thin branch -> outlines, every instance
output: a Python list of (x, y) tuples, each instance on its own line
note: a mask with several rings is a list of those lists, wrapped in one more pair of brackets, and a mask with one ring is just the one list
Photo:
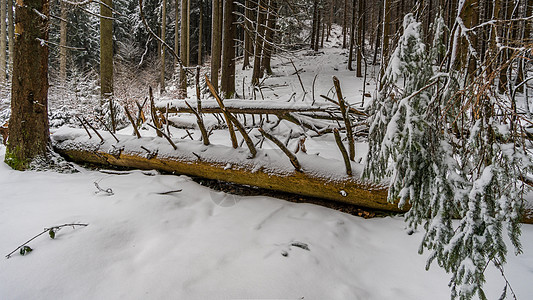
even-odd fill
[(343, 144), (339, 132), (337, 128), (333, 129), (334, 134), (336, 143), (340, 150), (345, 164), (346, 172), (347, 175), (351, 176), (353, 175), (350, 160), (347, 152), (346, 149)]
[(147, 125), (153, 128), (158, 132), (162, 134), (161, 135), (167, 139), (167, 140), (171, 145), (174, 149), (175, 150), (177, 150), (177, 146), (175, 144), (168, 135), (163, 132), (159, 129), (148, 123), (147, 124)]
[(301, 172), (302, 172), (302, 169), (300, 164), (298, 160), (294, 154), (289, 150), (285, 146), (280, 140), (263, 130), (263, 128), (259, 128), (260, 133), (265, 137), (273, 142), (278, 146), (289, 159), (296, 171)]

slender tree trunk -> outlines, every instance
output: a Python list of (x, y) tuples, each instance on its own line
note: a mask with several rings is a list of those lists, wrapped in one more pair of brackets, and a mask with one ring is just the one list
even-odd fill
[(319, 38), (317, 37), (318, 33), (316, 29), (317, 28), (318, 16), (317, 18), (318, 8), (318, 4), (319, 0), (314, 0), (313, 3), (313, 15), (311, 33), (310, 46), (313, 50), (315, 46), (315, 39)]
[(348, 1), (350, 0), (344, 0), (343, 20), (343, 31), (342, 29), (343, 39), (342, 48), (345, 49), (346, 47), (346, 40), (348, 21)]
[[(499, 78), (498, 91), (503, 94), (507, 90), (507, 85), (509, 80), (508, 75), (509, 66), (505, 63), (510, 59), (510, 52), (507, 48), (501, 51), (501, 57), (500, 62), (503, 66), (500, 71)], [(510, 0), (506, 0), (502, 2), (504, 6), (502, 11), (504, 20), (508, 20), (511, 15), (513, 7), (512, 2), (514, 2)], [(511, 28), (507, 27), (503, 29), (502, 36), (504, 37), (502, 43), (505, 45), (511, 36)]]
[(6, 79), (6, 68), (7, 64), (6, 55), (7, 28), (6, 19), (6, 0), (0, 0), (0, 57), (0, 83), (4, 83)]
[(363, 20), (364, 12), (364, 0), (358, 0), (359, 11), (358, 14), (357, 19), (358, 17), (357, 26), (357, 59), (356, 76), (359, 77), (363, 77), (362, 72), (362, 64), (364, 44), (364, 30), (365, 24)]
[(377, 28), (375, 38), (375, 44), (373, 60), (372, 64), (375, 65), (377, 62), (377, 56), (380, 44), (381, 30), (383, 26), (381, 24), (382, 20), (383, 6), (383, 1), (384, 0), (380, 1), (380, 5), (378, 8), (378, 15)]
[(270, 0), (269, 11), (267, 21), (266, 35), (266, 39), (264, 45), (264, 55), (262, 61), (262, 67), (267, 75), (272, 75), (271, 63), (271, 59), (274, 41), (274, 35), (276, 27), (277, 13), (278, 12), (277, 7), (277, 0)]
[(199, 31), (198, 38), (198, 65), (202, 65), (203, 59), (203, 43), (202, 39), (203, 35), (203, 0), (200, 0), (199, 4), (200, 8), (199, 13), (199, 24), (198, 33)]
[[(520, 84), (524, 80), (526, 60), (525, 58), (519, 58), (518, 61), (517, 79), (516, 80), (517, 84)], [(530, 39), (531, 29), (531, 21), (523, 21), (521, 36), (521, 42), (525, 44), (526, 40)], [(524, 17), (533, 16), (533, 0), (526, 0), (524, 10)], [(517, 89), (518, 92), (524, 92), (524, 87), (523, 85), (519, 87)], [(527, 99), (526, 97), (526, 101), (528, 101)]]
[[(161, 47), (161, 64), (160, 85), (160, 92), (161, 94), (165, 92), (165, 65), (166, 67), (165, 58), (165, 48), (162, 44)], [(166, 33), (166, 20), (167, 2), (166, 0), (162, 0), (162, 6), (161, 33), (161, 40), (165, 41)]]
[(113, 6), (112, 0), (102, 0), (102, 4), (100, 4), (100, 14), (106, 18), (100, 18), (100, 79), (102, 102), (113, 95), (113, 23), (111, 19), (112, 15), (112, 11), (108, 8)]
[[(180, 0), (175, 0), (175, 15), (174, 42), (174, 50), (176, 53), (180, 53), (179, 48), (180, 50), (180, 37), (179, 32), (180, 34), (180, 29), (179, 25), (180, 13), (179, 6)], [(174, 58), (174, 73), (179, 65), (177, 58)]]
[(259, 4), (257, 8), (256, 36), (255, 40), (254, 61), (252, 79), (252, 85), (259, 85), (259, 80), (262, 76), (261, 69), (261, 62), (263, 54), (263, 38), (265, 33), (266, 11), (265, 12), (266, 5), (265, 0), (259, 0)]
[(13, 0), (7, 0), (8, 6), (7, 5), (8, 26), (8, 46), (9, 50), (8, 69), (11, 71), (8, 73), (12, 74), (13, 61), (14, 49), (14, 26), (13, 5)]
[(244, 10), (245, 10), (244, 16), (245, 14), (244, 27), (245, 27), (244, 34), (244, 49), (243, 70), (250, 65), (250, 55), (252, 51), (253, 47), (252, 40), (250, 36), (250, 34), (252, 30), (252, 24), (250, 21), (252, 17), (251, 16), (251, 5), (252, 1), (248, 0), (245, 0), (245, 6)]
[(183, 65), (180, 69), (179, 84), (179, 88), (178, 93), (180, 98), (187, 98), (187, 75), (184, 67), (189, 66), (189, 12), (189, 0), (181, 0), (181, 25), (180, 48), (180, 57), (182, 61)]
[(327, 29), (327, 34), (326, 41), (330, 42), (329, 41), (329, 39), (331, 32), (332, 25), (334, 12), (335, 2), (335, 0), (329, 0), (329, 13)]
[(315, 30), (316, 34), (313, 49), (315, 50), (313, 51), (318, 51), (319, 44), (320, 38), (320, 31), (321, 17), (321, 13), (322, 9), (320, 7), (321, 5), (320, 0), (318, 0), (316, 15), (316, 25)]
[(222, 53), (222, 63), (221, 86), (221, 91), (226, 99), (235, 97), (235, 45), (236, 27), (234, 23), (234, 7), (233, 0), (223, 0), (223, 30)]
[(221, 60), (221, 49), (222, 31), (222, 27), (220, 22), (221, 8), (220, 10), (222, 0), (213, 0), (212, 5), (212, 29), (211, 52), (211, 82), (217, 91), (218, 89), (218, 73), (220, 68)]
[(350, 39), (349, 53), (348, 62), (348, 68), (350, 71), (354, 71), (352, 64), (353, 60), (353, 54), (355, 39), (355, 28), (357, 20), (356, 19), (356, 0), (353, 0), (352, 7), (352, 18), (351, 22)]
[(383, 33), (382, 40), (381, 55), (380, 78), (380, 89), (382, 85), (381, 79), (383, 76), (388, 63), (389, 53), (389, 43), (390, 21), (390, 6), (391, 0), (384, 0), (383, 11), (384, 20), (383, 21), (383, 27), (382, 31)]
[(60, 70), (59, 75), (61, 84), (64, 84), (66, 80), (67, 68), (67, 24), (66, 19), (67, 21), (67, 7), (65, 2), (61, 1), (60, 4), (61, 13), (60, 28), (60, 41), (59, 56)]
[[(49, 141), (48, 105), (47, 101), (48, 83), (48, 47), (41, 44), (40, 40), (48, 40), (48, 27), (49, 5), (48, 0), (18, 0), (16, 11), (17, 20), (16, 27), (17, 34), (14, 45), (14, 58), (11, 104), (11, 114), (9, 124), (9, 139), (4, 161), (14, 169), (23, 170), (28, 168), (32, 159), (46, 153)], [(35, 10), (47, 18), (36, 17)]]

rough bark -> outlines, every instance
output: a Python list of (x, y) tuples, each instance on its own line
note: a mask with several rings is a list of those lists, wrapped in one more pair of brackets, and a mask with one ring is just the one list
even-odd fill
[[(14, 47), (15, 54), (12, 85), (11, 108), (11, 114), (9, 124), (9, 131), (10, 135), (5, 157), (5, 162), (13, 168), (20, 170), (28, 168), (32, 159), (46, 153), (49, 142), (48, 109), (47, 97), (48, 87), (48, 47), (41, 44), (40, 40), (48, 40), (48, 26), (49, 4), (48, 0), (20, 0), (16, 8), (16, 22), (15, 26), (16, 36)], [(47, 17), (43, 18), (39, 17), (34, 10)]]
[(234, 23), (234, 7), (233, 0), (223, 0), (223, 32), (222, 57), (221, 91), (226, 99), (235, 97), (235, 45), (236, 27)]
[(220, 68), (221, 60), (221, 49), (222, 31), (222, 27), (220, 22), (221, 8), (221, 0), (213, 0), (212, 5), (212, 24), (211, 57), (211, 82), (217, 91), (219, 86), (218, 73)]
[(6, 45), (7, 37), (6, 39), (7, 29), (6, 31), (7, 26), (6, 21), (6, 0), (0, 0), (0, 83), (4, 83), (6, 79), (6, 67), (7, 63), (6, 56)]
[(266, 12), (265, 10), (266, 6), (265, 0), (259, 0), (259, 4), (257, 8), (256, 34), (255, 37), (254, 62), (253, 66), (252, 81), (251, 80), (252, 85), (259, 85), (259, 80), (262, 76), (261, 69), (261, 62), (263, 55), (263, 37), (265, 32)]
[(113, 23), (111, 19), (112, 15), (112, 11), (108, 8), (113, 6), (112, 0), (102, 0), (102, 4), (100, 4), (100, 15), (108, 18), (100, 18), (100, 76), (101, 96), (103, 101), (113, 95)]
[(187, 75), (185, 70), (183, 67), (187, 67), (189, 64), (189, 4), (189, 0), (181, 0), (181, 23), (180, 46), (180, 57), (182, 61), (183, 65), (180, 69), (179, 84), (179, 88), (178, 93), (180, 98), (187, 98)]
[(61, 13), (60, 28), (60, 43), (59, 56), (60, 70), (59, 75), (61, 83), (64, 84), (66, 80), (67, 70), (67, 50), (66, 45), (67, 47), (67, 7), (65, 2), (61, 1), (60, 4)]
[[(160, 52), (161, 65), (160, 82), (160, 92), (161, 94), (165, 92), (165, 65), (166, 67), (165, 58), (165, 47), (162, 46)], [(166, 20), (167, 6), (167, 2), (166, 0), (162, 0), (162, 4), (161, 25), (161, 37), (160, 35), (161, 40), (165, 41), (166, 33)]]

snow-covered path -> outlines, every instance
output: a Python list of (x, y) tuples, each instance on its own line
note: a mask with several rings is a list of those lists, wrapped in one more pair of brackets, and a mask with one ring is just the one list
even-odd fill
[[(0, 162), (0, 254), (4, 255), (46, 227), (72, 222), (88, 223), (89, 227), (65, 228), (57, 232), (55, 241), (44, 235), (28, 244), (35, 250), (26, 256), (15, 254), (9, 259), (0, 258), (0, 299), (303, 299), (419, 299), (449, 299), (448, 276), (434, 265), (428, 273), (424, 270), (425, 256), (416, 254), (422, 232), (407, 236), (402, 218), (379, 218), (367, 220), (310, 204), (297, 204), (266, 197), (241, 197), (214, 191), (201, 186), (184, 176), (158, 175), (137, 170), (125, 175), (113, 175), (87, 170), (74, 174), (61, 174), (50, 172), (15, 172)], [(511, 258), (506, 268), (507, 275), (520, 299), (533, 299), (533, 226), (523, 226), (524, 255)], [(503, 288), (502, 281), (494, 270), (490, 270), (487, 288), (492, 299)], [(96, 195), (95, 180), (103, 188), (113, 188), (114, 196)], [(309, 251), (290, 244), (308, 245)], [(0, 145), (0, 160), (3, 161), (4, 147)], [(163, 195), (159, 194), (177, 189), (182, 191)]]

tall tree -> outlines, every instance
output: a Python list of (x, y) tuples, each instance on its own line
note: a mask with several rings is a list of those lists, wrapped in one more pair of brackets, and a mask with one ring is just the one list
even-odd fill
[(274, 48), (274, 34), (276, 30), (276, 22), (277, 18), (278, 8), (277, 0), (270, 0), (269, 10), (267, 20), (264, 47), (264, 54), (261, 63), (264, 70), (268, 75), (272, 75), (271, 60), (272, 53)]
[(222, 30), (222, 25), (220, 21), (221, 13), (221, 0), (213, 0), (212, 5), (212, 29), (211, 52), (211, 82), (216, 90), (218, 90), (218, 75), (220, 67), (221, 61), (221, 52)]
[(221, 86), (221, 90), (225, 98), (233, 98), (235, 95), (235, 45), (236, 27), (234, 23), (234, 7), (233, 0), (223, 0), (223, 32), (222, 55), (222, 65)]
[(189, 0), (181, 0), (181, 26), (180, 49), (180, 57), (182, 61), (183, 65), (180, 69), (180, 73), (179, 80), (180, 80), (179, 87), (179, 94), (180, 98), (187, 98), (187, 74), (185, 69), (189, 64), (189, 10), (190, 4)]
[(6, 18), (6, 0), (0, 0), (0, 56), (0, 83), (5, 82), (6, 76), (6, 62), (7, 64), (6, 55), (6, 40), (7, 42), (6, 36), (7, 32), (6, 27), (7, 29)]
[(342, 29), (343, 39), (342, 48), (345, 49), (346, 47), (346, 40), (348, 21), (348, 1), (350, 0), (344, 0), (343, 20), (343, 31)]
[(202, 43), (203, 33), (203, 9), (204, 3), (203, 5), (203, 0), (199, 0), (199, 12), (198, 39), (198, 65), (202, 65), (203, 59), (203, 47)]
[(349, 51), (348, 64), (348, 68), (351, 72), (352, 71), (354, 70), (352, 65), (353, 57), (353, 53), (355, 41), (355, 35), (356, 21), (357, 23), (356, 16), (356, 0), (353, 0), (352, 7), (352, 16), (350, 34), (350, 42)]
[[(160, 52), (161, 60), (161, 64), (160, 85), (160, 93), (166, 92), (165, 91), (165, 65), (166, 67), (165, 58), (165, 47), (161, 46), (161, 54)], [(162, 0), (161, 22), (161, 40), (165, 41), (166, 33), (166, 28), (167, 2), (166, 0)]]
[(252, 85), (259, 85), (259, 80), (262, 76), (261, 61), (263, 57), (263, 39), (265, 31), (266, 16), (266, 12), (267, 4), (264, 0), (260, 0), (257, 7), (256, 31), (255, 39), (254, 60), (252, 76)]
[(100, 83), (102, 100), (111, 97), (113, 94), (113, 33), (112, 10), (113, 0), (102, 0), (100, 6), (100, 15), (102, 16), (100, 19)]
[(60, 23), (60, 41), (59, 58), (60, 70), (59, 75), (61, 83), (64, 84), (66, 79), (67, 69), (67, 16), (67, 5), (64, 1), (60, 1), (61, 18)]
[(19, 170), (27, 169), (33, 159), (46, 153), (49, 142), (48, 103), (47, 99), (48, 87), (48, 47), (40, 42), (48, 40), (48, 27), (49, 5), (48, 0), (19, 0), (16, 9), (17, 22), (16, 27), (16, 36), (14, 46), (14, 58), (11, 103), (11, 113), (9, 125), (10, 135), (5, 157), (5, 162), (13, 168)]
[(8, 4), (7, 8), (8, 26), (8, 41), (9, 55), (8, 64), (10, 72), (11, 75), (12, 73), (13, 60), (14, 50), (14, 26), (13, 5), (13, 0), (7, 0), (7, 4)]
[[(362, 63), (364, 47), (364, 34), (365, 22), (363, 21), (364, 15), (364, 10), (365, 0), (358, 0), (357, 33), (357, 54), (356, 58), (357, 58), (356, 77), (362, 77)], [(353, 10), (355, 14), (355, 7)]]
[(244, 6), (245, 13), (244, 28), (245, 26), (244, 35), (244, 51), (243, 66), (243, 70), (250, 65), (250, 56), (253, 52), (253, 40), (251, 37), (251, 33), (253, 30), (251, 21), (253, 17), (252, 8), (253, 1), (249, 0), (245, 0), (245, 8)]

